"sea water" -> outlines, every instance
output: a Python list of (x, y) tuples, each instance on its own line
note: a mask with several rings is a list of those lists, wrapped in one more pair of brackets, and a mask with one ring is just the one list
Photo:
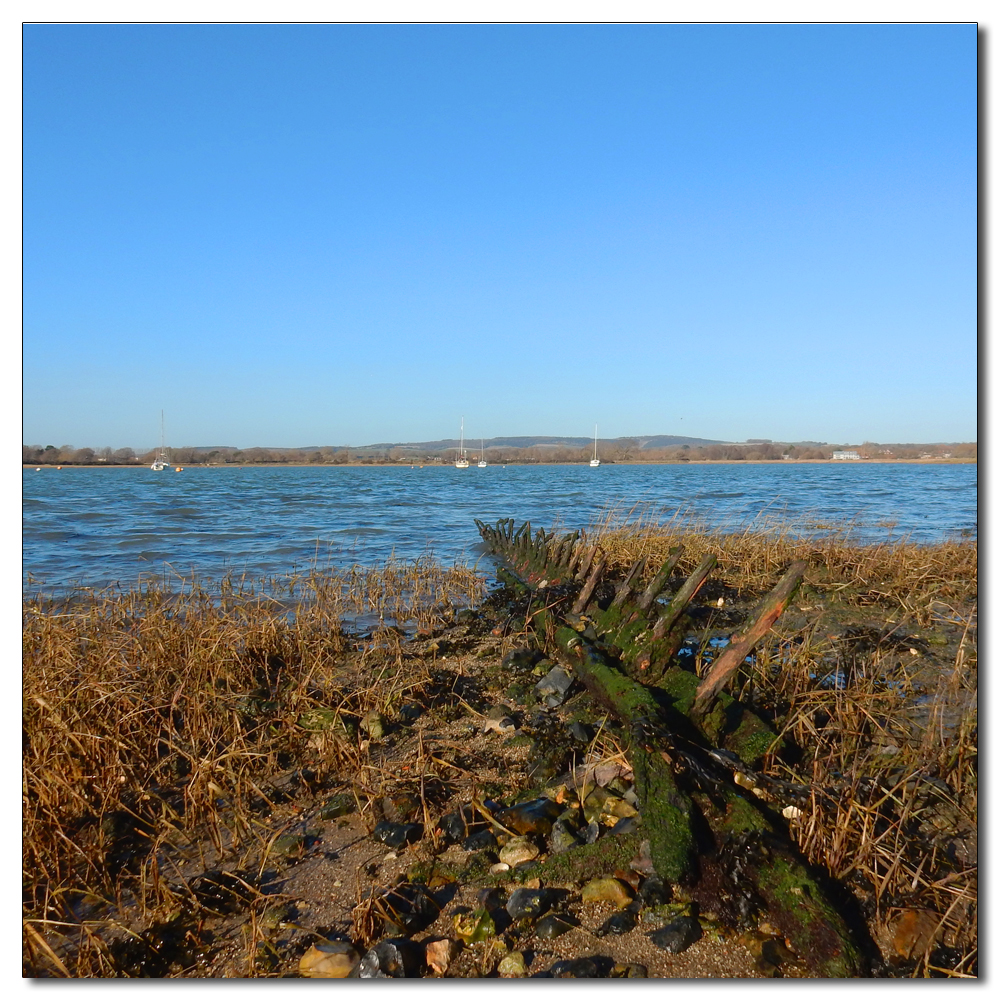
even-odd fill
[(472, 565), (484, 557), (474, 518), (490, 523), (504, 517), (561, 530), (586, 529), (608, 514), (666, 521), (680, 515), (726, 530), (785, 521), (796, 531), (816, 533), (851, 525), (851, 537), (859, 542), (903, 538), (925, 543), (977, 533), (977, 466), (973, 464), (873, 464), (846, 462), (825, 464), (788, 463), (565, 466), (493, 465), (459, 470), (450, 465), (342, 467), (186, 467), (183, 472), (130, 468), (25, 469), (23, 477), (23, 583), (27, 590), (84, 586), (131, 585), (144, 576), (216, 579), (231, 571), (257, 578), (327, 567), (431, 556), (447, 564), (462, 560)]

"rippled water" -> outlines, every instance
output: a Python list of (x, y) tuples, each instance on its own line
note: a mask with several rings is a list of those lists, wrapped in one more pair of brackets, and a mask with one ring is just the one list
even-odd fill
[(25, 470), (23, 478), (23, 567), (26, 586), (131, 584), (142, 574), (172, 572), (214, 579), (231, 570), (257, 577), (334, 564), (373, 563), (390, 556), (412, 558), (429, 553), (446, 562), (476, 560), (483, 553), (472, 518), (490, 522), (507, 517), (548, 527), (585, 528), (612, 506), (627, 510), (638, 504), (664, 518), (684, 510), (716, 526), (734, 527), (760, 516), (779, 516), (797, 522), (855, 522), (858, 539), (893, 536), (927, 542), (977, 531), (977, 465), (874, 465), (832, 464), (601, 466), (495, 466), (457, 470), (452, 467), (190, 468), (181, 473), (130, 468)]

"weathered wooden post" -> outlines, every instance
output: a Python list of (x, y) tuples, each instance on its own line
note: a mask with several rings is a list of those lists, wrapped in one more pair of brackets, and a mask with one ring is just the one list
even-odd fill
[[(663, 613), (656, 615), (656, 601), (680, 560), (681, 547), (675, 547), (639, 598), (631, 597), (643, 568), (635, 562), (604, 608), (594, 598), (609, 561), (598, 545), (584, 547), (571, 535), (558, 541), (541, 531), (529, 551), (517, 543), (520, 538), (531, 538), (529, 525), (514, 533), (476, 522), (485, 542), (529, 589), (558, 582), (581, 587), (548, 604), (545, 612), (556, 647), (552, 652), (603, 706), (633, 732), (629, 750), (652, 860), (659, 875), (676, 883), (693, 883), (699, 874), (697, 827), (709, 830), (718, 848), (747, 838), (762, 845), (760, 859), (747, 861), (746, 871), (770, 916), (817, 977), (859, 976), (862, 956), (843, 920), (790, 841), (779, 817), (734, 780), (734, 773), (744, 774), (779, 740), (767, 723), (722, 690), (781, 614), (803, 577), (806, 563), (793, 563), (761, 605), (755, 621), (732, 641), (703, 680), (673, 661), (683, 637), (686, 610), (717, 563), (708, 555), (678, 589)], [(684, 774), (692, 771), (713, 784), (712, 794), (685, 786)], [(600, 647), (579, 632), (583, 611), (603, 641)], [(621, 650), (620, 658), (607, 654), (609, 643)], [(734, 758), (738, 771), (727, 770), (723, 762)], [(568, 615), (559, 610), (572, 600)]]

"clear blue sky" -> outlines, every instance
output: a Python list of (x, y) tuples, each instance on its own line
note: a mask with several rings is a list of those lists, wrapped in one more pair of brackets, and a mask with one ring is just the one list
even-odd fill
[(35, 26), (24, 30), (24, 443), (145, 448), (157, 443), (162, 408), (170, 445), (287, 446), (425, 440), (457, 435), (462, 414), (469, 437), (522, 434), (619, 435), (673, 433), (728, 440), (953, 441), (977, 438), (976, 28), (972, 25), (637, 26)]

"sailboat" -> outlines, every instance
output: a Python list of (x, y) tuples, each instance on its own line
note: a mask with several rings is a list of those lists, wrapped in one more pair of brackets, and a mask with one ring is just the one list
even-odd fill
[(150, 467), (152, 471), (163, 471), (168, 467), (169, 463), (165, 453), (164, 440), (164, 415), (161, 409), (161, 445), (159, 451)]
[(454, 464), (456, 468), (463, 469), (469, 468), (469, 463), (465, 455), (464, 442), (464, 416), (461, 423), (461, 434), (459, 455)]
[(481, 448), (480, 457), (478, 463), (478, 468), (487, 468), (487, 463), (485, 457), (484, 441), (485, 440), (481, 439)]
[(600, 461), (597, 455), (597, 426), (595, 423), (594, 448), (594, 457), (590, 461), (590, 466), (595, 468), (600, 466)]

